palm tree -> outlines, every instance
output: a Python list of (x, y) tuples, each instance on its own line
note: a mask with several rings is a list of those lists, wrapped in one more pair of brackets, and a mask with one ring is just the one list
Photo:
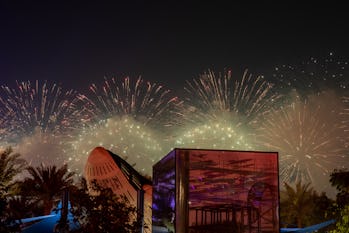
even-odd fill
[(12, 210), (9, 206), (9, 199), (15, 195), (17, 191), (17, 185), (18, 183), (15, 179), (17, 175), (21, 173), (24, 169), (26, 165), (25, 160), (21, 159), (19, 154), (13, 154), (12, 148), (8, 146), (8, 148), (0, 152), (0, 232), (10, 232), (11, 228), (17, 229), (18, 226), (12, 224), (10, 227), (10, 223), (13, 223), (11, 219), (11, 214)]
[(11, 147), (8, 147), (8, 148), (1, 152), (0, 153), (0, 198), (4, 198), (6, 196), (14, 194), (16, 186), (17, 183), (14, 181), (15, 177), (19, 174), (24, 170), (26, 166), (26, 162), (25, 160), (20, 158), (20, 154), (16, 153), (14, 154), (12, 153), (13, 151)]
[(296, 183), (295, 189), (289, 185), (290, 184), (285, 183), (285, 190), (281, 192), (280, 199), (280, 206), (281, 218), (283, 222), (287, 221), (289, 223), (294, 223), (300, 228), (304, 226), (310, 222), (313, 211), (314, 205), (313, 199), (314, 191), (312, 187), (310, 187), (310, 183), (304, 184), (302, 185), (300, 181)]
[(43, 210), (43, 214), (49, 214), (51, 211), (56, 201), (57, 201), (61, 198), (62, 190), (69, 187), (73, 184), (73, 180), (74, 172), (69, 172), (66, 164), (61, 167), (57, 169), (56, 165), (45, 167), (42, 163), (41, 166), (35, 167), (31, 166), (27, 168), (29, 175), (24, 181), (22, 185), (22, 190), (23, 194), (30, 195), (36, 200), (38, 205), (42, 206)]

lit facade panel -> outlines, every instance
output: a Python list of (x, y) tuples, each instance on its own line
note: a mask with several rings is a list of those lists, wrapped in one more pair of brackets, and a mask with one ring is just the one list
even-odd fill
[(179, 233), (200, 232), (279, 232), (279, 218), (278, 211), (279, 206), (278, 165), (278, 154), (274, 152), (258, 152), (215, 150), (181, 149), (175, 149), (153, 166), (153, 232), (175, 232)]

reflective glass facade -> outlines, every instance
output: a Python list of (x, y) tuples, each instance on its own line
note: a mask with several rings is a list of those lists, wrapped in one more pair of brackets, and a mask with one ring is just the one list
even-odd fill
[(153, 201), (152, 208), (153, 232), (197, 233), (202, 232), (208, 233), (219, 232), (279, 232), (279, 219), (278, 154), (274, 152), (258, 152), (217, 150), (175, 149), (153, 166)]

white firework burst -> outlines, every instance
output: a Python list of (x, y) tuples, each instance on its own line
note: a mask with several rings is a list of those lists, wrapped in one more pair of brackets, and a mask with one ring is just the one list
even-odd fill
[(343, 116), (339, 113), (343, 110), (343, 105), (339, 98), (335, 95), (327, 92), (320, 95), (315, 95), (302, 101), (295, 92), (293, 98), (294, 100), (292, 104), (270, 112), (259, 126), (257, 137), (257, 141), (263, 150), (270, 150), (279, 152), (280, 164), (280, 177), (282, 182), (286, 182), (293, 183), (299, 181), (304, 183), (311, 182), (314, 187), (321, 190), (325, 188), (329, 188), (329, 174), (336, 168), (349, 167), (349, 161), (348, 152), (345, 143), (346, 133), (341, 124)]

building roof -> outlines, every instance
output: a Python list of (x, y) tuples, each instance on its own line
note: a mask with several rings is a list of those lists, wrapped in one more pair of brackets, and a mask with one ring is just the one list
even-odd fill
[(113, 162), (122, 172), (130, 184), (137, 190), (141, 190), (143, 185), (150, 185), (152, 184), (151, 180), (143, 176), (138, 172), (134, 168), (118, 155), (102, 147), (95, 147), (91, 152), (89, 156), (86, 164), (85, 171), (86, 177), (88, 177), (88, 169), (95, 169), (96, 173), (104, 174), (108, 173), (108, 169), (113, 169), (110, 163)]

